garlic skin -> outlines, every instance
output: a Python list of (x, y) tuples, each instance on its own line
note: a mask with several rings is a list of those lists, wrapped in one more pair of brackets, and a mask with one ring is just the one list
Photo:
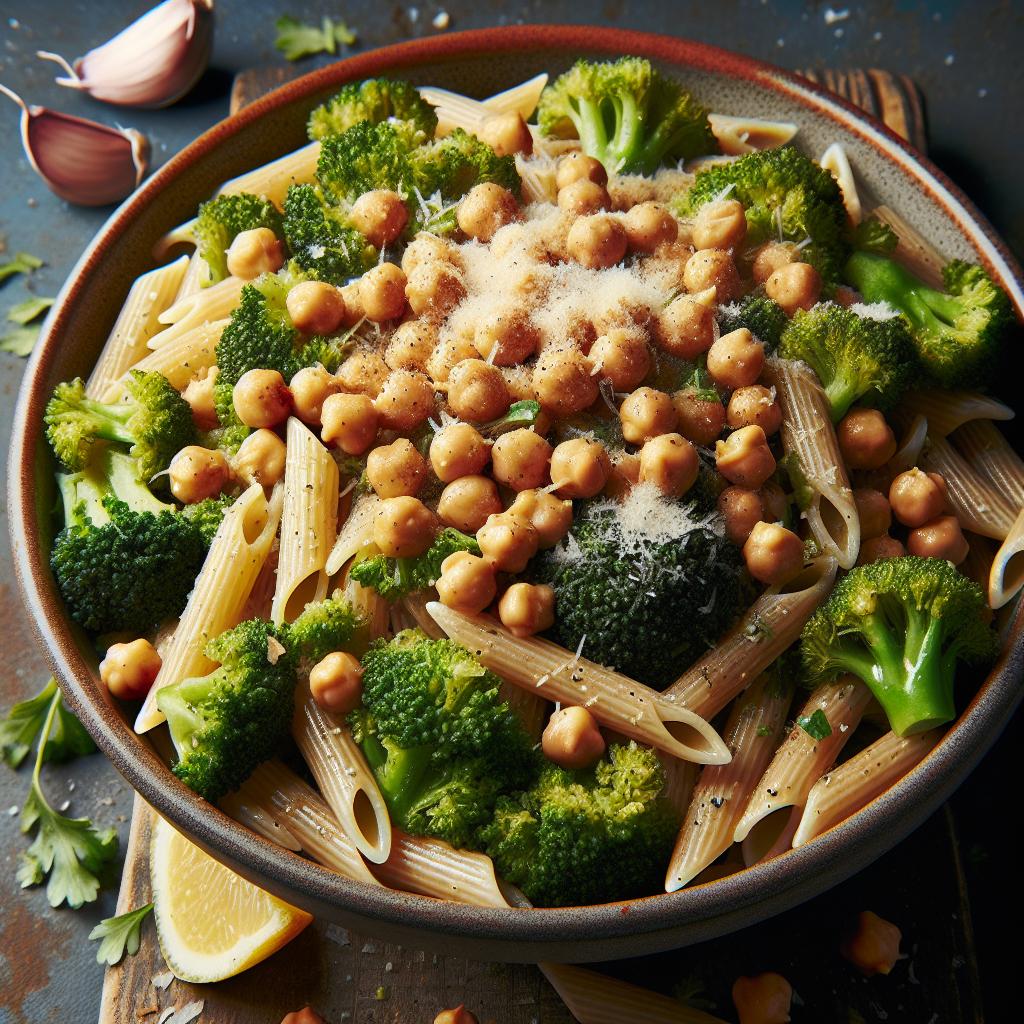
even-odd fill
[(114, 128), (92, 121), (36, 106), (29, 106), (16, 94), (0, 83), (0, 91), (21, 107), (21, 131), (23, 146), (30, 163), (51, 190), (61, 198), (78, 205), (100, 206), (118, 202), (135, 190), (146, 172), (148, 145), (146, 138), (134, 129)]
[(68, 75), (56, 79), (57, 84), (86, 92), (96, 99), (116, 105), (150, 108), (159, 108), (173, 104), (193, 87), (207, 67), (213, 40), (213, 0), (165, 0), (104, 44), (91, 50), (71, 65), (60, 55), (38, 50), (37, 57), (58, 63)]

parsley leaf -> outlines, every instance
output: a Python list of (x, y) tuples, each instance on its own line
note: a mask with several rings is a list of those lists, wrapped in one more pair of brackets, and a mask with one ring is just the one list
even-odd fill
[(0, 284), (9, 277), (19, 274), (28, 274), (43, 265), (43, 261), (39, 258), (28, 253), (19, 252), (9, 261), (0, 265)]
[(757, 732), (757, 737), (768, 737), (772, 735), (773, 731), (770, 726), (762, 724), (758, 727)]
[(817, 709), (809, 716), (802, 716), (797, 719), (796, 724), (815, 740), (823, 740), (832, 734), (832, 729), (826, 716), (821, 709)]
[[(0, 758), (12, 768), (20, 767), (43, 727), (53, 697), (57, 690), (57, 682), (51, 678), (44, 689), (36, 696), (14, 705), (0, 724)], [(96, 748), (90, 736), (75, 716), (60, 703), (43, 752), (43, 762), (63, 762), (95, 752)]]
[(114, 917), (104, 919), (92, 929), (88, 937), (91, 940), (101, 939), (96, 956), (97, 963), (113, 966), (120, 962), (125, 955), (135, 955), (139, 950), (142, 923), (154, 908), (152, 902), (139, 908)]
[(284, 16), (276, 20), (277, 35), (275, 41), (275, 46), (287, 60), (294, 61), (306, 56), (321, 53), (335, 54), (338, 48), (352, 46), (357, 40), (357, 34), (341, 20), (335, 21), (325, 15), (320, 26), (305, 24), (290, 16)]
[(7, 312), (7, 320), (20, 325), (26, 325), (37, 319), (51, 307), (56, 300), (51, 297), (33, 296), (14, 306)]
[(32, 351), (39, 336), (39, 329), (34, 326), (19, 326), (0, 337), (0, 351), (8, 352), (21, 357), (28, 356)]

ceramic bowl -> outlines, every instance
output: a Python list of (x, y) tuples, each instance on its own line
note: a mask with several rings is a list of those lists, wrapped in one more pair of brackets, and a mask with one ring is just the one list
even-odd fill
[(10, 522), (21, 586), (48, 655), (72, 706), (111, 761), (146, 801), (204, 848), (246, 877), (318, 916), (401, 943), (483, 959), (584, 961), (637, 955), (708, 939), (776, 914), (840, 882), (891, 848), (943, 802), (998, 736), (1018, 700), (1024, 646), (1018, 617), (1011, 643), (958, 722), (922, 765), (853, 818), (804, 847), (719, 881), (623, 904), (535, 911), (479, 909), (359, 885), (251, 834), (177, 782), (146, 739), (135, 735), (97, 681), (95, 655), (85, 636), (67, 619), (48, 568), (53, 500), (52, 467), (42, 436), (43, 405), (55, 382), (89, 372), (134, 276), (151, 266), (152, 245), (162, 233), (192, 216), (197, 205), (223, 181), (302, 144), (307, 111), (344, 82), (387, 73), (484, 97), (540, 71), (559, 72), (580, 56), (644, 55), (682, 78), (714, 111), (796, 121), (800, 126), (799, 143), (815, 156), (839, 139), (873, 197), (896, 208), (948, 255), (982, 261), (1024, 312), (1020, 269), (983, 217), (943, 174), (883, 126), (793, 74), (702, 44), (659, 36), (596, 28), (522, 26), (437, 36), (360, 54), (293, 81), (212, 128), (166, 164), (115, 212), (74, 268), (28, 368), (18, 402), (10, 462)]

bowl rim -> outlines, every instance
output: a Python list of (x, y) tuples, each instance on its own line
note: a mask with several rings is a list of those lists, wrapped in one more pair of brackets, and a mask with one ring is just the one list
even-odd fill
[(141, 797), (206, 850), (279, 895), (319, 913), (358, 915), (364, 923), (428, 933), (436, 930), (467, 941), (525, 947), (519, 959), (540, 959), (544, 949), (572, 942), (582, 959), (646, 952), (718, 935), (777, 913), (851, 876), (905, 837), (950, 795), (999, 735), (1020, 699), (1019, 679), (1024, 665), (1024, 615), (1019, 608), (1005, 650), (969, 705), (926, 759), (895, 785), (854, 816), (803, 847), (718, 881), (620, 903), (530, 911), (465, 906), (352, 882), (247, 830), (188, 790), (95, 690), (93, 675), (78, 649), (39, 545), (34, 466), (43, 400), (40, 388), (55, 357), (77, 294), (137, 213), (192, 164), (267, 113), (354, 79), (411, 70), (430, 61), (534, 49), (640, 54), (679, 67), (715, 72), (788, 97), (858, 136), (944, 210), (1010, 296), (1019, 316), (1024, 316), (1024, 276), (1015, 258), (970, 200), (938, 168), (889, 129), (849, 103), (792, 72), (700, 42), (621, 29), (567, 25), (526, 25), (465, 31), (404, 42), (352, 56), (292, 80), (210, 128), (160, 168), (112, 214), (68, 275), (26, 370), (15, 409), (9, 464), (10, 531), (17, 578), (33, 623), (69, 703), (105, 753)]

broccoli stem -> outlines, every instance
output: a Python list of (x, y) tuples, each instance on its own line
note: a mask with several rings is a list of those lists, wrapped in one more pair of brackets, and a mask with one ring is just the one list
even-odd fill
[(157, 703), (159, 710), (166, 716), (172, 739), (179, 757), (183, 757), (191, 748), (191, 740), (194, 735), (201, 731), (204, 725), (204, 719), (195, 709), (207, 696), (214, 685), (217, 669), (209, 675), (184, 681), (175, 686), (165, 687), (159, 693)]
[[(614, 129), (610, 151), (615, 171), (633, 161), (634, 153), (641, 141), (643, 126), (635, 95), (630, 92), (624, 91), (616, 97), (615, 104), (616, 123)], [(656, 162), (660, 164), (660, 153)]]
[(588, 100), (581, 99), (576, 101), (575, 109), (576, 117), (576, 125), (582, 148), (585, 153), (599, 153), (604, 154), (608, 146), (608, 138), (603, 115), (598, 103)]
[[(851, 372), (843, 373), (837, 371), (833, 379), (824, 389), (830, 405), (832, 422), (836, 424), (841, 420), (851, 406), (860, 396), (861, 392), (857, 378)], [(854, 369), (851, 365), (850, 372)]]
[(387, 800), (389, 809), (401, 825), (406, 824), (409, 814), (423, 797), (423, 781), (429, 765), (432, 750), (426, 746), (405, 749), (392, 745), (386, 746), (373, 736), (364, 739), (363, 748), (368, 761)]

